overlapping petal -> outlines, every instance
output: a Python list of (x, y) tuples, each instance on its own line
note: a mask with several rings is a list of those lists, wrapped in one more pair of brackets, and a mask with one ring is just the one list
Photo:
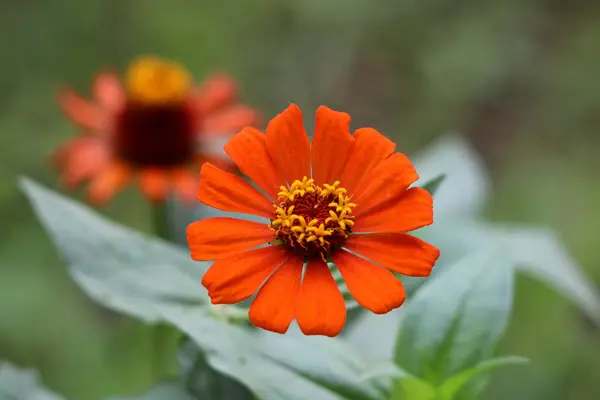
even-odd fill
[(197, 260), (216, 260), (232, 256), (246, 250), (269, 242), (275, 239), (273, 234), (266, 224), (231, 218), (220, 217), (207, 219), (194, 222), (187, 227), (187, 241), (189, 246), (192, 259)]
[(323, 335), (332, 337), (336, 336), (340, 333), (344, 326), (346, 318), (346, 308), (344, 300), (332, 275), (327, 265), (319, 258), (309, 259), (299, 293), (297, 301), (296, 319), (302, 332), (307, 335)]
[(93, 177), (87, 189), (88, 195), (90, 202), (97, 205), (101, 205), (105, 203), (109, 200), (130, 181), (131, 174), (131, 169), (125, 164), (118, 162), (110, 162)]
[(109, 72), (103, 72), (96, 77), (93, 84), (93, 90), (94, 96), (99, 105), (113, 113), (116, 112), (122, 108), (125, 102), (125, 93), (122, 84), (121, 84), (117, 75)]
[(353, 194), (364, 176), (376, 166), (391, 155), (394, 152), (396, 145), (373, 128), (362, 128), (355, 131), (354, 136), (355, 142), (343, 172), (340, 179), (342, 186), (346, 188), (349, 193)]
[(384, 314), (402, 305), (406, 298), (405, 290), (401, 282), (388, 270), (372, 263), (348, 252), (340, 251), (333, 255), (333, 261), (340, 272), (344, 280), (349, 291), (359, 304), (363, 307), (377, 314)]
[(276, 200), (279, 187), (284, 183), (284, 179), (277, 169), (267, 149), (266, 140), (265, 135), (255, 128), (247, 127), (231, 138), (224, 148), (226, 152), (236, 164), (241, 172), (245, 174), (274, 200)]
[(192, 103), (194, 108), (201, 114), (208, 115), (217, 111), (234, 103), (237, 97), (237, 93), (238, 89), (235, 80), (228, 76), (223, 74), (215, 74), (207, 78), (194, 92), (192, 96)]
[(202, 278), (202, 283), (207, 289), (212, 302), (216, 304), (232, 304), (245, 300), (254, 294), (268, 277), (283, 263), (291, 256), (282, 246), (267, 246), (267, 247), (236, 254), (228, 258), (217, 260), (208, 270)]
[(407, 276), (420, 277), (424, 277), (429, 276), (434, 265), (440, 254), (439, 249), (419, 239), (407, 234), (399, 233), (376, 233), (372, 234), (359, 234), (351, 235), (344, 244), (344, 247), (351, 251), (380, 264), (393, 271)]
[(239, 104), (240, 105), (235, 105), (218, 112), (204, 116), (201, 131), (203, 135), (212, 136), (216, 136), (234, 133), (247, 126), (253, 126), (258, 124), (260, 120), (260, 115), (258, 111), (250, 106)]
[(147, 198), (153, 201), (162, 201), (164, 200), (169, 189), (169, 180), (166, 172), (158, 168), (148, 168), (140, 172), (139, 179), (142, 191)]
[(269, 218), (273, 216), (273, 210), (272, 203), (256, 189), (243, 179), (230, 173), (223, 171), (209, 163), (205, 163), (201, 168), (200, 177), (200, 187), (198, 193), (198, 200), (204, 204), (224, 211), (245, 213), (262, 216)]
[(290, 184), (296, 180), (301, 179), (305, 176), (311, 177), (310, 158), (310, 143), (305, 131), (302, 119), (302, 113), (299, 107), (292, 103), (287, 109), (271, 120), (266, 129), (266, 142), (267, 148), (274, 162), (276, 167), (284, 178)]
[(357, 217), (353, 229), (354, 232), (408, 232), (429, 225), (433, 222), (433, 198), (425, 189), (419, 188), (411, 188), (404, 193), (398, 200), (393, 199), (373, 208)]
[(84, 99), (71, 90), (64, 90), (59, 93), (58, 100), (58, 104), (69, 118), (76, 124), (84, 128), (98, 132), (102, 130), (104, 114), (101, 108), (97, 105)]
[(352, 213), (357, 217), (375, 207), (388, 201), (400, 198), (412, 183), (418, 179), (418, 175), (413, 165), (406, 155), (399, 153), (395, 153), (387, 159), (383, 161), (366, 174), (363, 181), (356, 190), (352, 199), (357, 205)]
[(345, 166), (355, 141), (349, 130), (351, 117), (346, 113), (334, 111), (326, 107), (322, 106), (317, 109), (316, 116), (316, 127), (311, 149), (312, 176), (318, 184), (330, 184), (339, 178)]
[(302, 258), (295, 256), (290, 256), (273, 274), (259, 291), (250, 308), (249, 313), (249, 319), (256, 326), (266, 330), (278, 333), (285, 333), (296, 315), (296, 310), (297, 298), (301, 283), (303, 262)]

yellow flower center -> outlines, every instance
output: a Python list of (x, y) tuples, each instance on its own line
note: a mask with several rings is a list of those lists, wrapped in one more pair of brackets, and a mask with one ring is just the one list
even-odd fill
[(126, 73), (126, 86), (129, 98), (133, 101), (146, 104), (160, 105), (178, 102), (184, 99), (187, 95), (192, 85), (192, 76), (185, 68), (178, 64), (153, 57), (143, 57), (131, 63)]
[(278, 196), (278, 203), (274, 205), (275, 209), (275, 215), (271, 222), (270, 227), (281, 241), (296, 252), (307, 257), (319, 255), (326, 261), (331, 251), (342, 246), (344, 241), (351, 232), (351, 228), (354, 224), (354, 218), (351, 210), (357, 205), (351, 203), (346, 191), (337, 181), (330, 185), (326, 184), (321, 187), (315, 184), (313, 179), (304, 176), (303, 179), (294, 181), (290, 187), (281, 186)]

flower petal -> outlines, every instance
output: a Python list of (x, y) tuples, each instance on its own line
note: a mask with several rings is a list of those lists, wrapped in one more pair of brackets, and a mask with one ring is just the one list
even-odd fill
[(111, 199), (114, 195), (126, 185), (129, 180), (131, 175), (131, 171), (129, 167), (119, 162), (111, 162), (102, 169), (98, 173), (92, 180), (87, 189), (89, 201), (97, 206), (105, 203)]
[(292, 103), (287, 109), (271, 120), (266, 129), (266, 142), (267, 148), (279, 172), (287, 181), (290, 184), (296, 180), (301, 180), (304, 176), (311, 177), (310, 162), (310, 143), (306, 134), (302, 120), (302, 113), (299, 107)]
[(88, 135), (82, 135), (69, 141), (58, 150), (55, 154), (56, 160), (59, 166), (63, 169), (61, 177), (61, 182), (69, 188), (73, 188), (84, 180), (98, 174), (110, 161), (110, 152), (105, 142), (97, 137)]
[(148, 168), (140, 172), (139, 180), (143, 194), (151, 201), (156, 202), (163, 202), (169, 189), (167, 173), (159, 168)]
[(340, 180), (343, 187), (347, 189), (349, 194), (353, 194), (359, 183), (365, 175), (369, 171), (391, 155), (394, 152), (396, 145), (373, 128), (362, 128), (356, 130), (354, 134), (355, 144), (352, 150)]
[(179, 168), (171, 171), (171, 179), (173, 188), (176, 193), (187, 203), (192, 203), (196, 198), (197, 193), (198, 189), (198, 181), (192, 172), (187, 169), (183, 168)]
[(259, 291), (250, 308), (249, 313), (249, 320), (257, 327), (270, 331), (283, 334), (288, 330), (290, 324), (295, 317), (297, 297), (300, 287), (302, 274), (303, 260), (298, 257), (291, 257), (283, 263), (267, 281)]
[(200, 177), (200, 186), (197, 199), (204, 204), (224, 211), (237, 212), (261, 216), (268, 218), (273, 218), (274, 214), (273, 204), (265, 196), (243, 179), (230, 173), (224, 171), (209, 163), (205, 163), (201, 168)]
[(429, 225), (433, 222), (433, 197), (424, 189), (415, 187), (404, 192), (399, 199), (395, 198), (372, 208), (355, 219), (354, 232), (408, 232)]
[(258, 111), (246, 105), (240, 105), (242, 104), (229, 107), (228, 108), (213, 114), (205, 116), (201, 129), (203, 135), (210, 136), (220, 136), (226, 134), (236, 133), (243, 128), (247, 126), (254, 126), (258, 124), (260, 120), (260, 115)]
[(314, 178), (317, 184), (332, 183), (340, 177), (355, 141), (349, 130), (351, 117), (346, 113), (334, 111), (324, 106), (317, 108), (316, 117), (316, 127), (311, 150), (312, 172)]
[(58, 100), (59, 105), (68, 117), (76, 124), (82, 127), (92, 129), (98, 131), (102, 129), (103, 121), (103, 113), (100, 107), (84, 99), (71, 90), (64, 90), (59, 93)]
[(271, 157), (267, 149), (265, 135), (255, 128), (247, 127), (231, 138), (225, 146), (224, 150), (236, 164), (241, 172), (248, 176), (253, 181), (274, 200), (276, 200), (279, 187), (286, 182), (279, 174)]
[(266, 224), (231, 218), (220, 217), (205, 219), (191, 223), (187, 228), (187, 241), (189, 246), (192, 260), (213, 260), (226, 258), (253, 247), (259, 246), (275, 239), (275, 237), (273, 233)]
[(384, 314), (402, 305), (406, 298), (405, 290), (400, 280), (395, 277), (391, 272), (386, 269), (345, 251), (339, 251), (332, 255), (333, 261), (340, 272), (344, 280), (349, 291), (361, 306), (377, 314)]
[(407, 276), (420, 277), (424, 277), (429, 276), (434, 265), (440, 254), (439, 249), (419, 239), (407, 234), (399, 233), (376, 233), (372, 234), (358, 234), (352, 235), (346, 240), (344, 247), (351, 251), (380, 264), (393, 271)]
[(204, 163), (210, 163), (218, 168), (228, 172), (235, 172), (236, 170), (235, 165), (230, 159), (225, 156), (218, 154), (200, 153), (195, 157), (194, 164), (200, 168)]
[(310, 258), (308, 263), (300, 289), (298, 296), (296, 314), (297, 321), (302, 332), (306, 335), (323, 335), (331, 337), (335, 337), (340, 333), (344, 326), (346, 318), (346, 308), (344, 300), (330, 271), (326, 263), (317, 258)]
[(125, 93), (117, 75), (109, 72), (105, 72), (98, 75), (95, 79), (93, 85), (93, 90), (94, 96), (99, 105), (114, 112), (119, 110), (125, 104)]
[(356, 189), (352, 202), (358, 205), (352, 212), (356, 217), (378, 205), (393, 198), (398, 198), (407, 190), (410, 185), (418, 179), (418, 175), (413, 165), (406, 155), (399, 153), (395, 153), (375, 167), (370, 172), (365, 175), (365, 179), (360, 183)]
[(208, 270), (202, 278), (202, 284), (207, 288), (212, 304), (232, 304), (245, 300), (254, 294), (268, 277), (283, 263), (291, 256), (283, 246), (268, 246), (266, 247), (237, 254), (228, 258), (217, 260)]
[(234, 103), (237, 96), (237, 84), (232, 78), (226, 75), (218, 74), (208, 77), (202, 85), (195, 90), (191, 100), (195, 109), (202, 114), (206, 116), (221, 108), (225, 107)]

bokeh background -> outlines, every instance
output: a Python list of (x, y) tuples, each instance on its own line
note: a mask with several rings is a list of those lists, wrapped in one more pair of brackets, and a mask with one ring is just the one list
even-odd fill
[[(494, 194), (487, 210), (489, 219), (543, 224), (556, 229), (577, 261), (596, 282), (600, 282), (597, 229), (600, 225), (600, 157), (596, 156), (600, 145), (600, 3), (592, 0), (513, 0), (493, 1), (457, 0), (229, 0), (225, 1), (73, 0), (4, 0), (0, 1), (0, 303), (0, 356), (21, 366), (38, 368), (46, 385), (71, 399), (95, 400), (110, 394), (133, 392), (149, 384), (147, 328), (124, 317), (113, 315), (90, 302), (68, 277), (53, 248), (16, 185), (16, 177), (24, 174), (52, 187), (57, 180), (45, 157), (63, 140), (76, 133), (54, 103), (60, 85), (69, 85), (86, 94), (94, 74), (104, 67), (124, 68), (131, 58), (148, 52), (183, 62), (199, 78), (212, 71), (227, 71), (239, 79), (243, 97), (270, 117), (293, 102), (310, 111), (321, 103), (351, 113), (354, 127), (372, 125), (394, 139), (402, 152), (413, 153), (450, 129), (463, 133), (481, 154), (491, 173)], [(532, 358), (531, 367), (496, 372), (484, 399), (583, 400), (600, 398), (600, 331), (566, 301), (540, 283), (521, 276), (516, 294), (515, 313), (499, 352)], [(131, 188), (101, 211), (107, 215), (135, 228), (148, 229), (148, 207)]]

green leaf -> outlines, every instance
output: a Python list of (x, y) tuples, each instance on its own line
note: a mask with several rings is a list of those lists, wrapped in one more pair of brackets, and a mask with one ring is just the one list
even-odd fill
[(485, 374), (496, 368), (509, 365), (516, 365), (528, 363), (530, 361), (525, 358), (517, 356), (506, 356), (484, 361), (471, 368), (462, 371), (448, 379), (440, 386), (436, 389), (437, 395), (436, 400), (452, 400), (462, 387), (470, 380), (479, 375)]
[(397, 379), (394, 383), (394, 389), (391, 396), (391, 400), (435, 400), (435, 390), (432, 385), (424, 381), (414, 377), (410, 378), (403, 378)]
[(0, 361), (0, 399), (7, 400), (65, 400), (64, 398), (41, 386), (38, 374), (35, 370), (27, 369), (20, 369), (5, 361)]
[(177, 356), (178, 362), (189, 392), (194, 394), (195, 398), (206, 399), (237, 400), (254, 400), (255, 396), (244, 386), (235, 380), (214, 370), (207, 362), (200, 348), (192, 340), (186, 340), (179, 350)]
[(519, 270), (545, 283), (576, 305), (592, 320), (600, 327), (600, 294), (595, 286), (573, 259), (555, 233), (548, 229), (535, 227), (504, 224), (494, 224), (481, 221), (463, 220), (439, 222), (419, 233), (418, 237), (436, 244), (440, 248), (441, 254), (439, 262), (445, 263), (454, 261), (474, 250), (488, 246), (499, 241), (505, 243), (506, 255)]
[(278, 335), (253, 329), (246, 329), (215, 318), (204, 288), (198, 282), (208, 263), (192, 263), (186, 251), (154, 238), (145, 237), (139, 233), (108, 221), (86, 207), (24, 178), (22, 185), (43, 224), (69, 266), (70, 273), (88, 295), (106, 307), (152, 323), (163, 322), (175, 325), (189, 336), (204, 353), (207, 361), (215, 370), (241, 382), (260, 399), (276, 399), (303, 400), (307, 398), (330, 399), (377, 399), (382, 389), (368, 383), (359, 382), (364, 369), (364, 362), (354, 351), (339, 340), (301, 336), (293, 333), (294, 329), (286, 335)]
[(411, 158), (420, 177), (416, 184), (421, 187), (442, 174), (446, 175), (443, 185), (436, 190), (434, 202), (436, 221), (450, 217), (472, 217), (481, 215), (486, 201), (489, 195), (490, 187), (489, 179), (479, 156), (465, 138), (454, 132), (441, 137), (420, 153)]
[(442, 182), (446, 179), (447, 175), (445, 174), (441, 174), (436, 177), (428, 181), (422, 186), (421, 187), (426, 190), (433, 196), (434, 196)]
[[(435, 393), (433, 386), (426, 382), (412, 375), (390, 361), (379, 361), (369, 364), (367, 368), (368, 372), (362, 376), (362, 380), (370, 380), (382, 378), (394, 378), (392, 393), (385, 396), (394, 399), (400, 399), (407, 398), (413, 400), (433, 400)], [(380, 384), (387, 386), (385, 382), (380, 380)]]
[(492, 356), (495, 347), (505, 330), (512, 306), (513, 288), (513, 272), (509, 258), (505, 257), (502, 246), (492, 246), (467, 256), (427, 281), (405, 307), (405, 314), (396, 345), (396, 363), (403, 366), (410, 373), (436, 385), (458, 372)]
[(154, 387), (143, 393), (138, 395), (122, 397), (112, 397), (106, 400), (179, 400), (194, 400), (195, 398), (189, 394), (187, 392), (184, 386), (178, 382), (163, 382), (158, 384)]

